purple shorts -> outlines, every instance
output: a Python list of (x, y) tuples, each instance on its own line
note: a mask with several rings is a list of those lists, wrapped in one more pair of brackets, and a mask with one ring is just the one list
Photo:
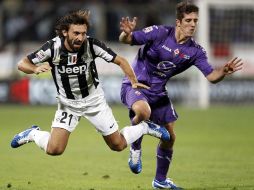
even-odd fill
[(177, 120), (178, 116), (168, 96), (167, 95), (161, 96), (152, 95), (146, 92), (148, 91), (144, 89), (134, 89), (128, 84), (122, 84), (121, 93), (121, 99), (122, 103), (126, 105), (128, 107), (129, 111), (129, 116), (131, 120), (135, 115), (131, 108), (134, 103), (140, 100), (146, 101), (150, 106), (151, 108), (151, 113), (150, 120), (158, 124), (163, 125), (167, 124), (168, 123), (173, 122)]

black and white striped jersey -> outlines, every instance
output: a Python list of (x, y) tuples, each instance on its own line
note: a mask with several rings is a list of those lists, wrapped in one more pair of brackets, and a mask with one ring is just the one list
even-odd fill
[(99, 57), (103, 59), (108, 62), (113, 62), (117, 54), (114, 52), (103, 43), (96, 39), (88, 37), (81, 47), (78, 52), (68, 52), (64, 45), (64, 39), (59, 37), (55, 37), (55, 38), (46, 42), (41, 48), (27, 56), (30, 61), (34, 64), (48, 62), (52, 68), (51, 72), (57, 89), (58, 94), (68, 99), (81, 99), (87, 97), (89, 94), (89, 90), (93, 88), (98, 86), (99, 82), (98, 75), (95, 63), (95, 58)]

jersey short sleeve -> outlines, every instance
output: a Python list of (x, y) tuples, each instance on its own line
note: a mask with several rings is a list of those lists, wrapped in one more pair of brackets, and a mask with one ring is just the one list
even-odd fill
[(27, 56), (30, 61), (34, 64), (38, 64), (40, 63), (47, 62), (51, 59), (52, 53), (52, 49), (51, 49), (53, 41), (49, 41), (47, 42), (39, 48), (39, 49), (32, 53)]
[(108, 62), (113, 62), (115, 58), (117, 55), (113, 50), (108, 47), (102, 42), (98, 40), (93, 38), (94, 39), (90, 39), (90, 45), (92, 46), (92, 50), (94, 54), (95, 57), (99, 57), (103, 59)]
[(203, 74), (205, 76), (209, 75), (213, 70), (212, 66), (208, 63), (208, 59), (205, 51), (203, 48), (199, 48), (197, 52), (196, 61), (195, 59), (195, 64), (194, 64)]
[(156, 41), (158, 42), (165, 38), (166, 37), (168, 33), (168, 29), (162, 26), (158, 26), (155, 25), (151, 26), (150, 26), (141, 30), (132, 32), (132, 44), (130, 45), (142, 45), (147, 43)]

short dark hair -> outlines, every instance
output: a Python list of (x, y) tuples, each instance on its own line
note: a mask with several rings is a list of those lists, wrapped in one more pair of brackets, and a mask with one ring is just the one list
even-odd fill
[(61, 37), (63, 36), (62, 31), (64, 30), (68, 31), (71, 24), (80, 25), (81, 25), (85, 24), (89, 29), (90, 25), (89, 21), (90, 11), (86, 10), (79, 10), (77, 11), (73, 11), (65, 15), (58, 20), (55, 27), (55, 31), (57, 35)]
[(198, 13), (199, 12), (199, 8), (195, 5), (188, 2), (189, 1), (183, 1), (185, 2), (181, 2), (176, 5), (176, 18), (181, 21), (184, 17), (184, 13), (187, 14), (194, 12)]

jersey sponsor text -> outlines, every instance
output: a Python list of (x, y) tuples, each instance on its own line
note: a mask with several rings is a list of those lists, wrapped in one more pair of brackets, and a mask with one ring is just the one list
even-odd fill
[(58, 72), (62, 74), (80, 74), (84, 73), (87, 69), (87, 66), (86, 65), (74, 66), (66, 66), (62, 65), (61, 68), (58, 68)]

